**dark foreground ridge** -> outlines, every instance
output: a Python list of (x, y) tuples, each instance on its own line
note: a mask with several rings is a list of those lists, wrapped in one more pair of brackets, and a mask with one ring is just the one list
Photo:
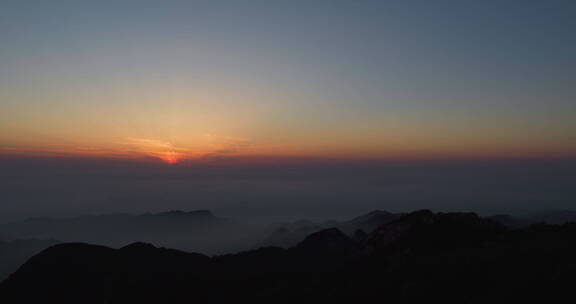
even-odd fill
[(388, 303), (558, 303), (572, 297), (571, 289), (576, 280), (576, 224), (550, 225), (540, 224), (521, 229), (511, 230), (492, 220), (479, 217), (473, 213), (434, 213), (424, 210), (407, 214), (382, 225), (370, 233), (356, 233), (352, 238), (335, 227), (313, 233), (296, 246), (288, 249), (271, 247), (214, 257), (137, 243), (118, 249), (80, 243), (58, 244), (33, 257), (0, 286), (0, 302), (5, 303), (191, 303), (196, 302), (221, 303), (225, 301), (281, 303), (298, 300), (326, 302), (346, 300), (356, 303), (367, 300)]

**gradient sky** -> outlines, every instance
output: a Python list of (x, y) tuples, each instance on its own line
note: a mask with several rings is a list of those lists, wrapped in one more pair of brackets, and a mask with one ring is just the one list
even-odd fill
[(431, 1), (427, 0), (377, 1), (232, 1), (116, 0), (84, 1), (23, 1), (1, 0), (0, 11), (0, 154), (33, 155), (85, 155), (103, 157), (151, 157), (173, 162), (186, 158), (199, 159), (234, 157), (425, 158), (530, 157), (576, 157), (576, 1), (505, 1)]

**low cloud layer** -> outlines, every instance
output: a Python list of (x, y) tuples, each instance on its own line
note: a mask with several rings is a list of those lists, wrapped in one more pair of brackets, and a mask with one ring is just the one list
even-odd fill
[(57, 216), (117, 212), (138, 213), (148, 211), (210, 209), (223, 216), (279, 216), (290, 217), (333, 216), (357, 214), (377, 208), (393, 211), (402, 211), (420, 208), (463, 210), (486, 212), (523, 212), (536, 209), (573, 209), (576, 190), (574, 182), (575, 161), (563, 160), (541, 160), (441, 162), (320, 162), (309, 161), (236, 163), (219, 162), (185, 163), (172, 166), (155, 162), (131, 162), (123, 160), (64, 158), (0, 158), (0, 192), (3, 196), (0, 211), (2, 221), (33, 216)]

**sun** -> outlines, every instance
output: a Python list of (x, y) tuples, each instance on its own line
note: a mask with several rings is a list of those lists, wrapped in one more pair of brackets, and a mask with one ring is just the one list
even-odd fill
[(180, 160), (178, 154), (173, 151), (166, 151), (158, 156), (162, 161), (168, 164), (175, 164), (179, 162)]

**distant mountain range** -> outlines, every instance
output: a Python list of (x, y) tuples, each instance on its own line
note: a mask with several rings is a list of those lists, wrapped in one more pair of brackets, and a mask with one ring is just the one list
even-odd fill
[[(366, 214), (359, 216), (348, 221), (339, 222), (335, 221), (328, 221), (321, 223), (316, 223), (309, 221), (301, 220), (291, 223), (280, 223), (273, 226), (273, 231), (261, 242), (257, 244), (260, 246), (276, 246), (286, 248), (292, 247), (302, 241), (305, 237), (314, 232), (329, 228), (337, 228), (349, 236), (358, 238), (367, 233), (374, 231), (377, 227), (390, 222), (402, 216), (402, 213), (392, 213), (381, 210), (375, 210)], [(558, 210), (554, 211), (545, 211), (521, 217), (504, 214), (485, 217), (497, 222), (509, 228), (525, 228), (531, 225), (539, 223), (556, 224), (562, 224), (568, 222), (576, 222), (576, 211), (564, 210)]]
[(147, 213), (139, 215), (119, 214), (84, 216), (62, 219), (38, 218), (0, 225), (0, 232), (8, 239), (27, 239), (31, 238), (44, 239), (52, 238), (67, 242), (85, 242), (115, 247), (119, 247), (131, 242), (140, 241), (186, 250), (213, 254), (246, 249), (261, 237), (257, 232), (256, 227), (228, 219), (217, 217), (207, 210), (188, 211), (188, 212), (176, 210), (158, 213)]
[(105, 235), (105, 239), (109, 239), (109, 230), (115, 230), (116, 237), (125, 236), (130, 237), (130, 234), (145, 232), (161, 233), (168, 232), (172, 233), (179, 229), (193, 227), (197, 229), (223, 219), (216, 218), (210, 211), (203, 210), (189, 212), (179, 211), (171, 211), (153, 214), (154, 213), (147, 213), (140, 215), (121, 214), (89, 215), (70, 218), (59, 219), (47, 218), (35, 218), (17, 222), (0, 225), (0, 230), (6, 237), (17, 238), (42, 237), (57, 237), (64, 240), (78, 238), (99, 238)]
[(352, 302), (379, 301), (394, 303), (558, 303), (571, 296), (576, 276), (576, 224), (570, 223), (561, 225), (539, 224), (520, 229), (511, 229), (491, 219), (480, 217), (473, 213), (438, 213), (423, 210), (397, 216), (357, 239), (334, 227), (312, 233), (292, 248), (268, 247), (213, 257), (158, 247), (144, 243), (134, 243), (119, 249), (81, 243), (69, 243), (52, 246), (32, 258), (0, 286), (0, 300), (9, 303), (19, 302), (42, 303), (179, 303), (192, 301), (205, 303), (248, 302), (284, 303), (298, 301), (348, 301)]
[(322, 223), (316, 223), (302, 220), (291, 223), (276, 224), (273, 232), (261, 242), (258, 245), (262, 247), (269, 246), (276, 246), (286, 248), (292, 247), (300, 242), (310, 234), (325, 229), (332, 228), (336, 228), (350, 236), (356, 234), (369, 233), (381, 225), (398, 218), (401, 214), (395, 214), (380, 210), (376, 210), (363, 215), (352, 219), (352, 220), (341, 222), (333, 221), (329, 221)]

